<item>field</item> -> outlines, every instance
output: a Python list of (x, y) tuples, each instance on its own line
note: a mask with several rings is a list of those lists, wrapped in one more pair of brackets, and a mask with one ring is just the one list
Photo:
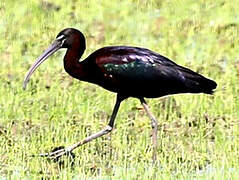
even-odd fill
[[(226, 1), (222, 0), (171, 0), (152, 0), (106, 1), (86, 0), (26, 0), (1, 0), (0, 5), (0, 52), (1, 56), (0, 75), (0, 179), (127, 179), (239, 179), (239, 85), (239, 16), (238, 12), (239, 4), (237, 0)], [(39, 55), (49, 46), (59, 32), (66, 27), (73, 27), (82, 31), (87, 38), (87, 49), (82, 59), (100, 47), (111, 45), (128, 45), (145, 47), (168, 57), (178, 63), (204, 75), (216, 81), (218, 86), (213, 96), (202, 94), (193, 95), (189, 94), (178, 95), (155, 99), (146, 99), (159, 122), (157, 164), (152, 166), (152, 146), (150, 121), (138, 100), (131, 98), (123, 102), (118, 114), (115, 127), (111, 134), (100, 138), (82, 146), (74, 151), (75, 156), (73, 160), (65, 157), (56, 162), (43, 158), (31, 156), (36, 154), (50, 151), (55, 147), (70, 145), (99, 130), (106, 125), (111, 114), (115, 99), (115, 94), (107, 91), (98, 86), (74, 79), (65, 72), (62, 63), (65, 50), (61, 50), (43, 64), (34, 74), (26, 90), (22, 90), (22, 83), (26, 72)]]

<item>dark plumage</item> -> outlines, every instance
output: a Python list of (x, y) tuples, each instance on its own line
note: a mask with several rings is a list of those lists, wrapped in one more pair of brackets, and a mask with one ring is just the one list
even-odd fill
[[(135, 47), (119, 46), (103, 47), (96, 51), (83, 61), (86, 66), (90, 64), (88, 71), (91, 72), (90, 78), (85, 81), (97, 84), (108, 90), (121, 94), (127, 97), (135, 97), (140, 98), (144, 97), (149, 98), (153, 98), (160, 97), (165, 95), (181, 93), (206, 93), (211, 94), (216, 87), (216, 83), (192, 71), (191, 70), (178, 65), (167, 58), (161, 55), (147, 49)], [(81, 76), (76, 76), (76, 78), (81, 80)]]
[(154, 162), (156, 158), (157, 136), (157, 122), (155, 117), (150, 112), (144, 98), (154, 98), (172, 94), (185, 93), (203, 93), (212, 94), (217, 85), (215, 82), (187, 68), (178, 65), (164, 56), (144, 48), (123, 46), (114, 46), (104, 47), (95, 51), (83, 61), (79, 61), (86, 47), (84, 35), (79, 31), (72, 28), (67, 28), (60, 32), (53, 43), (37, 60), (30, 69), (25, 78), (23, 86), (25, 87), (35, 69), (51, 55), (59, 49), (62, 48), (68, 48), (64, 60), (64, 69), (74, 78), (96, 84), (110, 91), (117, 93), (117, 100), (108, 126), (104, 129), (80, 142), (77, 143), (69, 147), (65, 150), (44, 154), (56, 157), (60, 156), (91, 140), (108, 133), (112, 130), (115, 118), (121, 102), (128, 97), (134, 97), (139, 99), (152, 121), (152, 126), (154, 130), (153, 134), (154, 150)]

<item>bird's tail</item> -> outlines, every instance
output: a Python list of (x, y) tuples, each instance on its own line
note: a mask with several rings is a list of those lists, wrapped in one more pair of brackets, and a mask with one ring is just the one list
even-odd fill
[(217, 86), (216, 82), (207, 78), (203, 77), (202, 77), (198, 79), (197, 82), (198, 83), (199, 83), (198, 87), (201, 92), (208, 94), (213, 94), (215, 89)]
[(190, 70), (190, 69), (185, 68), (184, 67), (183, 72), (185, 79), (186, 83), (185, 84), (189, 91), (193, 93), (200, 93), (213, 94), (215, 89), (216, 89), (217, 85), (215, 81), (209, 79), (197, 73)]

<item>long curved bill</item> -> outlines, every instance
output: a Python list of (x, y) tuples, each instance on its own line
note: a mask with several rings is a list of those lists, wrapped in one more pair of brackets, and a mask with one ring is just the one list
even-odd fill
[(29, 82), (31, 76), (38, 67), (49, 57), (62, 47), (62, 43), (59, 41), (55, 40), (51, 46), (46, 49), (42, 55), (38, 57), (36, 61), (31, 67), (25, 77), (23, 84), (23, 88), (25, 91), (28, 82)]

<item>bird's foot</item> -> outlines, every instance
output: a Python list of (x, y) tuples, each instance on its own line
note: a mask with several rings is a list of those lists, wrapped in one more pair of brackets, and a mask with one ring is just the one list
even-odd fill
[[(59, 146), (61, 147), (55, 147), (51, 152), (47, 153), (42, 153), (37, 155), (37, 156), (42, 157), (47, 157), (48, 159), (58, 161), (60, 157), (64, 156), (62, 155), (67, 155), (69, 157), (74, 158), (75, 156), (75, 154), (73, 153), (71, 148), (70, 147), (66, 148), (63, 146)], [(35, 154), (34, 156), (36, 156)]]

